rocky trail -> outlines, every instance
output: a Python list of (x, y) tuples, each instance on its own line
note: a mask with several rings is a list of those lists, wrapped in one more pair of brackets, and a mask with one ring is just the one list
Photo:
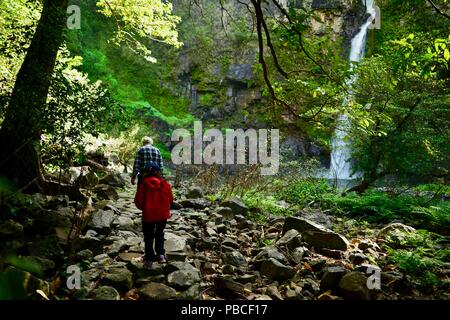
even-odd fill
[[(252, 221), (247, 218), (249, 210), (239, 199), (232, 198), (220, 203), (211, 202), (205, 198), (201, 189), (197, 187), (191, 188), (176, 200), (165, 233), (165, 246), (168, 262), (164, 264), (155, 263), (152, 270), (144, 270), (142, 259), (144, 247), (140, 213), (133, 203), (135, 187), (128, 185), (117, 193), (109, 184), (101, 184), (96, 187), (99, 194), (106, 199), (97, 202), (88, 223), (74, 246), (75, 258), (69, 262), (61, 259), (66, 255), (61, 246), (61, 237), (57, 240), (59, 233), (68, 228), (73, 209), (64, 197), (47, 198), (46, 206), (53, 205), (51, 226), (56, 226), (56, 235), (49, 234), (39, 237), (28, 243), (28, 258), (39, 263), (46, 277), (42, 277), (11, 267), (14, 272), (21, 273), (28, 279), (28, 291), (39, 289), (46, 294), (52, 293), (60, 298), (112, 300), (163, 299), (237, 299), (260, 300), (268, 299), (319, 300), (354, 299), (383, 299), (416, 298), (420, 294), (406, 276), (383, 261), (387, 254), (380, 248), (385, 241), (394, 241), (405, 232), (414, 232), (412, 228), (399, 223), (391, 224), (376, 232), (377, 236), (371, 238), (366, 235), (350, 239), (330, 230), (337, 218), (322, 212), (310, 213), (301, 213), (293, 217), (273, 217), (263, 224)], [(65, 287), (66, 278), (65, 269), (70, 264), (76, 264), (81, 267), (81, 288), (70, 290)]]

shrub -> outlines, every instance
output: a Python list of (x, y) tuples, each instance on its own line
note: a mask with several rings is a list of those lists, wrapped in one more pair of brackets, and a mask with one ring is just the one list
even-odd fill
[(287, 187), (283, 189), (278, 192), (278, 196), (282, 199), (290, 203), (296, 204), (304, 206), (312, 202), (317, 202), (321, 203), (324, 199), (324, 195), (328, 194), (333, 193), (333, 189), (328, 184), (325, 180), (304, 180), (302, 179)]

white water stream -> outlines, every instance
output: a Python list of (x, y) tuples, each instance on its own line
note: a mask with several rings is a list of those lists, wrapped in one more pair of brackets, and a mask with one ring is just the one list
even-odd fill
[[(351, 126), (351, 122), (346, 114), (342, 113), (338, 117), (336, 125), (336, 129), (332, 141), (331, 164), (328, 174), (328, 179), (345, 180), (349, 180), (358, 178), (361, 175), (357, 173), (352, 174), (351, 151), (351, 142), (347, 137), (347, 133)], [(354, 37), (351, 42), (351, 49), (349, 59), (352, 62), (359, 62), (364, 56), (368, 30), (374, 19), (375, 19), (376, 13), (373, 0), (361, 0), (366, 6), (366, 12), (371, 15), (366, 22), (362, 25), (360, 30)], [(354, 83), (356, 75), (354, 75), (346, 81), (347, 86), (351, 89), (351, 85)], [(346, 99), (344, 103), (345, 105), (351, 96)]]

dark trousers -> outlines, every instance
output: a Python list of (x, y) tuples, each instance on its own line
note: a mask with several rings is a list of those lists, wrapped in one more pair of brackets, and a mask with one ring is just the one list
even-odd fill
[[(143, 229), (145, 248), (145, 261), (156, 261), (156, 256), (157, 255), (165, 255), (164, 244), (164, 231), (167, 220), (162, 221), (154, 222), (147, 222), (143, 221)], [(155, 250), (153, 248), (153, 243), (155, 243)], [(155, 256), (155, 251), (156, 251), (156, 255)]]

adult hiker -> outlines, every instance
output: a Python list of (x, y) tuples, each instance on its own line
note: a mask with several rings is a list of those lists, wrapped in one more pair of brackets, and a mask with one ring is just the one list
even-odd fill
[(142, 140), (142, 147), (138, 150), (135, 158), (131, 180), (131, 183), (135, 186), (137, 177), (138, 187), (142, 181), (141, 173), (143, 170), (145, 165), (150, 162), (154, 162), (160, 167), (162, 172), (163, 164), (163, 160), (159, 149), (153, 146), (153, 139), (149, 137), (144, 137)]
[[(173, 193), (170, 185), (162, 176), (161, 169), (159, 165), (152, 161), (148, 161), (141, 172), (142, 182), (139, 186), (134, 200), (136, 207), (142, 211), (142, 226), (144, 235), (145, 251), (144, 260), (145, 262), (144, 267), (151, 270), (153, 262), (157, 262), (162, 263), (166, 262), (164, 246), (164, 231), (167, 221), (170, 217), (170, 208), (173, 201)], [(155, 243), (155, 248), (152, 247)]]

